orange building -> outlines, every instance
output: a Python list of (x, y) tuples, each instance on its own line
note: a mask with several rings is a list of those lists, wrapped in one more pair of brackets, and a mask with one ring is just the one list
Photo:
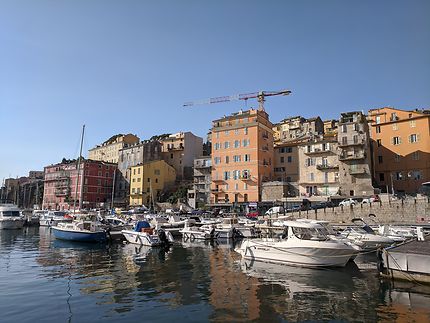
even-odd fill
[(371, 122), (371, 131), (373, 154), (373, 170), (374, 180), (383, 191), (409, 193), (416, 193), (423, 182), (430, 181), (430, 111), (418, 110), (408, 111), (396, 109), (388, 107), (370, 110), (368, 116)]
[(251, 109), (246, 111), (241, 111), (214, 121), (211, 131), (212, 135), (212, 168), (211, 203), (229, 203), (254, 202), (261, 201), (261, 183), (272, 179), (273, 173), (273, 126), (266, 111)]

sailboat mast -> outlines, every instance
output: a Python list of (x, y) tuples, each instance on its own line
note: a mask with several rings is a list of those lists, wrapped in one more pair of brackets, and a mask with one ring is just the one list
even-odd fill
[(75, 213), (75, 211), (77, 196), (78, 189), (80, 174), (80, 166), (82, 155), (83, 142), (85, 127), (85, 125), (83, 125), (81, 139), (80, 147), (80, 151), (77, 164), (77, 179), (75, 189), (75, 196), (73, 206), (73, 213)]

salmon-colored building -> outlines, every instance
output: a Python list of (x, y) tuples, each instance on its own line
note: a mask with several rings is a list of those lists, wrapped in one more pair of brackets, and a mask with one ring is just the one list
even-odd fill
[(241, 111), (214, 121), (211, 131), (212, 137), (212, 168), (211, 203), (219, 203), (223, 204), (261, 201), (261, 183), (272, 180), (273, 172), (273, 126), (266, 111), (251, 109), (246, 111)]
[(388, 107), (370, 110), (368, 117), (371, 123), (371, 130), (373, 157), (373, 173), (374, 179), (377, 184), (383, 191), (407, 193), (416, 193), (420, 187), (422, 183), (430, 180), (430, 111), (418, 110), (407, 111)]

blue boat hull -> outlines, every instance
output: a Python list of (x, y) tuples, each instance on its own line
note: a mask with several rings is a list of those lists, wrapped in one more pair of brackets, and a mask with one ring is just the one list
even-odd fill
[(107, 240), (107, 237), (106, 232), (102, 231), (94, 232), (87, 232), (71, 231), (63, 230), (56, 228), (53, 227), (52, 230), (55, 238), (63, 240), (71, 241), (84, 242), (103, 242)]

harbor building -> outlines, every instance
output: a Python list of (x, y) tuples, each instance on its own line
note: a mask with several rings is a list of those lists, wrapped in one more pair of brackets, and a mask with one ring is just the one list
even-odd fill
[(145, 164), (152, 161), (162, 160), (162, 143), (156, 138), (151, 138), (153, 139), (146, 140), (139, 143), (131, 144), (119, 150), (118, 170), (116, 174), (115, 183), (115, 193), (114, 202), (115, 206), (127, 206), (130, 200), (130, 191), (131, 167), (141, 164)]
[(337, 136), (329, 135), (315, 136), (311, 139), (298, 145), (298, 152), (300, 164), (299, 187), (299, 192), (300, 196), (330, 196), (339, 194), (339, 159), (337, 153), (338, 145)]
[(101, 144), (89, 150), (88, 159), (92, 160), (103, 161), (113, 163), (118, 163), (119, 157), (119, 151), (124, 148), (130, 145), (134, 144), (139, 143), (140, 139), (136, 135), (130, 134), (125, 135), (123, 134), (118, 134), (113, 136)]
[(163, 191), (170, 188), (175, 184), (176, 177), (176, 172), (174, 168), (166, 163), (164, 160), (159, 160), (133, 166), (131, 167), (130, 178), (131, 179), (130, 186), (130, 200), (129, 202), (130, 206), (152, 206), (158, 199), (158, 198)]
[(194, 160), (194, 175), (193, 188), (188, 191), (188, 204), (193, 208), (197, 208), (201, 207), (210, 203), (211, 183), (211, 156), (204, 156), (206, 157), (201, 157)]
[(78, 162), (75, 160), (64, 160), (58, 164), (47, 166), (44, 169), (45, 176), (44, 180), (43, 209), (62, 210), (72, 210), (74, 205), (78, 209), (85, 209), (109, 207), (111, 203), (113, 180), (117, 165), (112, 163), (91, 160), (82, 158), (79, 167), (79, 174), (78, 171)]
[(211, 204), (223, 204), (261, 201), (261, 191), (262, 183), (272, 180), (273, 174), (273, 126), (267, 113), (262, 110), (251, 109), (246, 111), (240, 111), (212, 122), (212, 167)]
[(340, 184), (339, 195), (344, 196), (369, 196), (375, 193), (372, 185), (371, 166), (370, 141), (369, 128), (366, 117), (362, 112), (347, 112), (341, 114), (338, 127), (338, 136), (339, 180)]
[(28, 208), (39, 207), (42, 201), (43, 195), (43, 181), (44, 175), (43, 171), (30, 171), (28, 176), (24, 176), (17, 178), (8, 178), (4, 180), (3, 187), (0, 188), (0, 203), (12, 203), (16, 204), (19, 208)]
[(203, 155), (203, 139), (190, 132), (179, 132), (160, 139), (162, 146), (162, 158), (175, 169), (177, 178), (178, 181), (187, 180), (191, 181), (193, 178), (193, 165), (194, 159)]
[(383, 192), (400, 193), (416, 193), (420, 187), (422, 183), (430, 181), (430, 110), (402, 110), (389, 107), (380, 108), (369, 110), (368, 118), (371, 124), (372, 149), (373, 161), (373, 175), (375, 183)]
[(322, 134), (324, 131), (324, 124), (320, 117), (306, 118), (299, 116), (287, 118), (278, 123), (273, 126), (274, 136), (274, 143), (289, 141), (307, 137), (310, 135)]

